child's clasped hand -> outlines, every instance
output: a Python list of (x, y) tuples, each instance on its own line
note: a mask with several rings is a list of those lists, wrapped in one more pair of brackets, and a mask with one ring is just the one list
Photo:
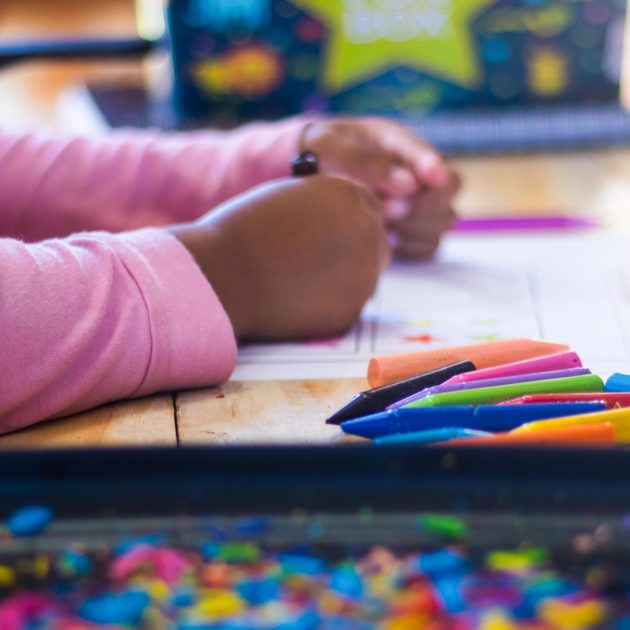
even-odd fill
[(459, 178), (434, 149), (402, 124), (387, 119), (386, 118), (334, 118), (313, 122), (305, 130), (303, 144), (319, 156), (322, 172), (350, 178), (362, 185), (381, 201), (384, 207), (385, 225), (396, 256), (409, 259), (421, 259), (431, 256), (438, 247), (441, 235), (453, 224), (455, 217), (452, 207), (453, 199), (460, 185)]
[(169, 228), (191, 253), (219, 297), (232, 322), (236, 336), (242, 339), (287, 339), (338, 335), (351, 327), (376, 286), (380, 272), (393, 255), (415, 259), (433, 255), (442, 234), (453, 222), (452, 200), (460, 180), (433, 149), (401, 125), (384, 119), (340, 119), (309, 122), (302, 136), (302, 144), (318, 156), (321, 174), (300, 179), (281, 180), (257, 187), (225, 203), (192, 224)]

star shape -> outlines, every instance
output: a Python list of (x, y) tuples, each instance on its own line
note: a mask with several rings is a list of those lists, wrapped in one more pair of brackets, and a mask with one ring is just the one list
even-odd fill
[(323, 80), (329, 93), (337, 93), (397, 66), (402, 66), (426, 73), (470, 89), (479, 84), (481, 75), (470, 30), (471, 21), (498, 0), (289, 0), (295, 5), (325, 25), (329, 31)]

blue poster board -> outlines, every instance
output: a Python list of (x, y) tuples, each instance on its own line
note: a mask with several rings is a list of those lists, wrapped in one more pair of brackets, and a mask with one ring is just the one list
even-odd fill
[(625, 0), (171, 0), (167, 9), (174, 64), (176, 108), (184, 117), (210, 116), (216, 121), (234, 122), (256, 118), (274, 119), (305, 110), (359, 114), (392, 114), (405, 117), (421, 113), (513, 105), (617, 102), (618, 97), (625, 10)]

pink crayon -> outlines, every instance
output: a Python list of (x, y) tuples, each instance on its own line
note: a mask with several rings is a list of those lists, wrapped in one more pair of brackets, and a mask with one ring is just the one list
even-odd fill
[(552, 371), (581, 367), (582, 363), (578, 355), (573, 350), (533, 358), (472, 371), (454, 376), (443, 384), (448, 385), (488, 379)]

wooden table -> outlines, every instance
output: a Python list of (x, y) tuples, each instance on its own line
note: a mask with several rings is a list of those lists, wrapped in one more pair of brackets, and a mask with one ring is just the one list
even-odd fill
[[(158, 395), (144, 399), (117, 403), (71, 417), (52, 421), (0, 438), (0, 448), (26, 447), (223, 444), (236, 443), (331, 443), (343, 439), (338, 428), (324, 425), (323, 419), (357, 392), (368, 387), (364, 379), (252, 382), (231, 382), (217, 388)], [(464, 189), (457, 202), (461, 215), (472, 216), (517, 212), (535, 214), (553, 210), (578, 214), (594, 213), (616, 229), (628, 229), (630, 225), (630, 149), (573, 154), (460, 159), (453, 162), (463, 176)], [(25, 63), (0, 72), (0, 125), (15, 128), (60, 126), (54, 105), (64, 89), (78, 80), (93, 76), (121, 78), (136, 77), (141, 70), (137, 64), (73, 63)], [(111, 0), (86, 4), (81, 0), (53, 3), (43, 0), (5, 0), (0, 7), (0, 37), (24, 35), (28, 24), (32, 35), (94, 32), (96, 23), (101, 32), (127, 33), (133, 30), (133, 10), (131, 0)]]

